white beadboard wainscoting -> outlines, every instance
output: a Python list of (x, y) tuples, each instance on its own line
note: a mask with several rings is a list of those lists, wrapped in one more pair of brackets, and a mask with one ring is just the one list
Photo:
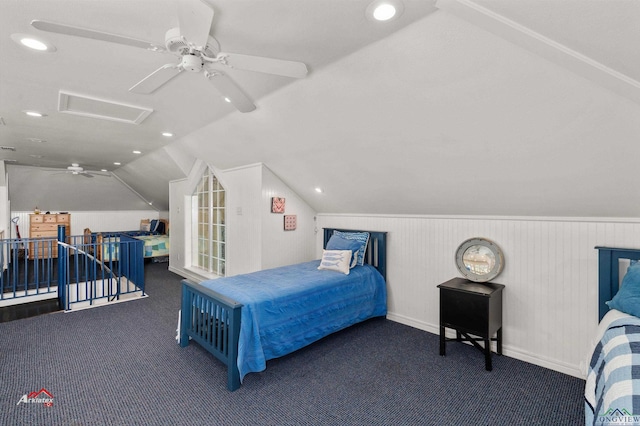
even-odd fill
[[(81, 235), (86, 227), (94, 232), (103, 232), (135, 230), (140, 229), (140, 221), (143, 219), (158, 219), (160, 214), (156, 211), (142, 210), (136, 210), (132, 211), (70, 211), (71, 217), (71, 235)], [(34, 211), (12, 211), (10, 217), (12, 218), (19, 217), (18, 225), (20, 230), (21, 237), (25, 238), (29, 238), (29, 227), (30, 215)], [(16, 235), (15, 225), (11, 224), (11, 237), (15, 239)]]
[[(506, 286), (503, 295), (503, 351), (505, 355), (578, 377), (584, 378), (585, 363), (598, 322), (597, 296), (598, 256), (595, 246), (640, 248), (640, 219), (479, 217), (344, 215), (318, 214), (318, 228), (329, 227), (383, 231), (388, 231), (388, 255), (387, 278), (389, 319), (437, 334), (439, 329), (439, 299), (438, 284), (460, 275), (455, 264), (455, 251), (462, 242), (471, 237), (485, 237), (497, 243), (504, 252), (505, 264), (503, 272), (492, 281)], [(438, 347), (426, 347), (434, 356), (438, 356)], [(317, 247), (321, 247), (322, 234), (317, 232)], [(482, 367), (482, 357), (479, 352), (478, 367)]]

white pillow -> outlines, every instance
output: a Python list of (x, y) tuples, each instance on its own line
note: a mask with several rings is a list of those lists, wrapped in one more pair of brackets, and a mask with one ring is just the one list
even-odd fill
[(319, 267), (316, 269), (323, 270), (330, 270), (334, 271), (341, 272), (348, 275), (350, 271), (350, 267), (352, 254), (352, 250), (323, 250), (323, 255)]

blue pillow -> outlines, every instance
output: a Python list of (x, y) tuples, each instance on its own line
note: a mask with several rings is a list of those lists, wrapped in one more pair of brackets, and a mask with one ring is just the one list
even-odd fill
[(358, 241), (350, 239), (347, 239), (341, 236), (333, 234), (327, 243), (325, 250), (352, 250), (352, 255), (350, 267), (352, 268), (357, 265), (358, 257), (358, 253), (361, 247), (361, 243)]
[(334, 230), (333, 236), (339, 236), (345, 239), (354, 240), (360, 243), (360, 247), (358, 251), (357, 261), (357, 265), (364, 266), (364, 258), (370, 234), (367, 232), (345, 232)]
[(624, 277), (620, 289), (610, 302), (606, 302), (609, 307), (640, 318), (640, 264), (636, 263), (629, 267)]

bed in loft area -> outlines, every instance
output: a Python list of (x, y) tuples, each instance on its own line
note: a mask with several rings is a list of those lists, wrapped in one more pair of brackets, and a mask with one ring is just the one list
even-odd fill
[(238, 388), (246, 374), (262, 371), (266, 368), (266, 361), (291, 353), (332, 333), (371, 318), (386, 315), (386, 232), (377, 232), (324, 229), (323, 259), (235, 276), (205, 281), (197, 284), (184, 279), (182, 287), (182, 299), (178, 338), (181, 347), (187, 346), (192, 339), (224, 363), (227, 368), (227, 388), (232, 391)]
[(92, 241), (96, 242), (97, 246), (97, 259), (105, 261), (118, 261), (119, 255), (121, 236), (134, 238), (143, 241), (143, 257), (158, 260), (167, 260), (169, 255), (169, 237), (168, 233), (169, 227), (168, 221), (163, 219), (155, 220), (145, 219), (141, 221), (140, 229), (127, 231), (119, 231), (95, 233), (91, 234)]
[(599, 251), (599, 316), (600, 322), (592, 343), (593, 351), (589, 360), (585, 390), (585, 425), (640, 424), (640, 262), (640, 249), (632, 249), (596, 247)]

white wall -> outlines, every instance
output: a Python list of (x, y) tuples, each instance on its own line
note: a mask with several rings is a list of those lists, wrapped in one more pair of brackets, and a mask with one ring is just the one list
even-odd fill
[[(261, 270), (289, 264), (299, 263), (317, 258), (314, 244), (315, 216), (314, 210), (270, 170), (266, 167), (262, 167), (262, 196), (260, 202), (260, 206), (262, 218), (262, 255)], [(270, 213), (271, 197), (285, 197), (285, 214)], [(296, 215), (297, 227), (295, 231), (284, 231), (284, 215)]]
[[(486, 237), (496, 242), (505, 253), (505, 269), (494, 281), (505, 285), (503, 304), (503, 348), (506, 355), (582, 378), (582, 369), (598, 322), (597, 301), (597, 251), (594, 246), (640, 247), (640, 220), (503, 217), (344, 215), (319, 214), (318, 226), (384, 231), (388, 231), (388, 318), (437, 334), (439, 318), (439, 296), (436, 285), (460, 275), (455, 266), (455, 252), (460, 243), (471, 237)], [(316, 238), (316, 248), (321, 249), (321, 234)], [(438, 348), (424, 348), (436, 354)]]
[[(313, 232), (315, 212), (285, 184), (263, 164), (254, 164), (225, 170), (213, 169), (226, 191), (227, 255), (226, 274), (230, 276), (278, 266), (312, 260), (315, 255)], [(172, 231), (170, 237), (171, 252), (169, 270), (197, 281), (208, 277), (190, 268), (190, 243), (191, 221), (189, 215), (190, 197), (206, 164), (201, 160), (197, 160), (188, 178), (170, 182), (170, 221)], [(270, 213), (271, 196), (285, 197), (286, 201), (286, 214), (297, 214), (298, 228), (294, 231), (284, 231), (283, 214)]]
[(251, 165), (222, 171), (216, 170), (216, 175), (225, 189), (227, 205), (226, 209), (227, 229), (227, 251), (226, 274), (230, 276), (255, 271), (261, 269), (261, 259), (262, 255), (261, 248), (262, 235), (261, 216), (261, 165)]
[[(158, 212), (146, 210), (133, 210), (131, 211), (70, 211), (71, 217), (71, 235), (82, 235), (84, 228), (89, 228), (93, 232), (103, 232), (135, 230), (140, 229), (140, 221), (143, 219), (158, 219), (160, 216)], [(11, 218), (19, 217), (18, 225), (20, 230), (21, 237), (25, 238), (29, 238), (29, 215), (34, 211), (11, 211)], [(15, 227), (12, 227), (11, 232), (12, 237), (16, 238), (15, 231)]]
[(170, 227), (169, 238), (170, 242), (169, 269), (183, 276), (188, 276), (184, 269), (185, 263), (185, 197), (187, 193), (188, 186), (188, 179), (181, 179), (169, 182), (169, 219)]
[(59, 171), (28, 166), (9, 165), (7, 168), (9, 184), (9, 196), (11, 200), (11, 208), (17, 211), (29, 211), (37, 207), (42, 211), (93, 211), (97, 212), (106, 211), (148, 211), (148, 215), (156, 214), (160, 210), (166, 210), (166, 207), (157, 207), (151, 206), (146, 202), (128, 186), (115, 177), (97, 175), (92, 178), (69, 174), (63, 170)]
[(4, 238), (8, 238), (11, 230), (10, 213), (10, 205), (8, 193), (8, 176), (6, 170), (4, 161), (0, 161), (0, 231), (4, 231)]

